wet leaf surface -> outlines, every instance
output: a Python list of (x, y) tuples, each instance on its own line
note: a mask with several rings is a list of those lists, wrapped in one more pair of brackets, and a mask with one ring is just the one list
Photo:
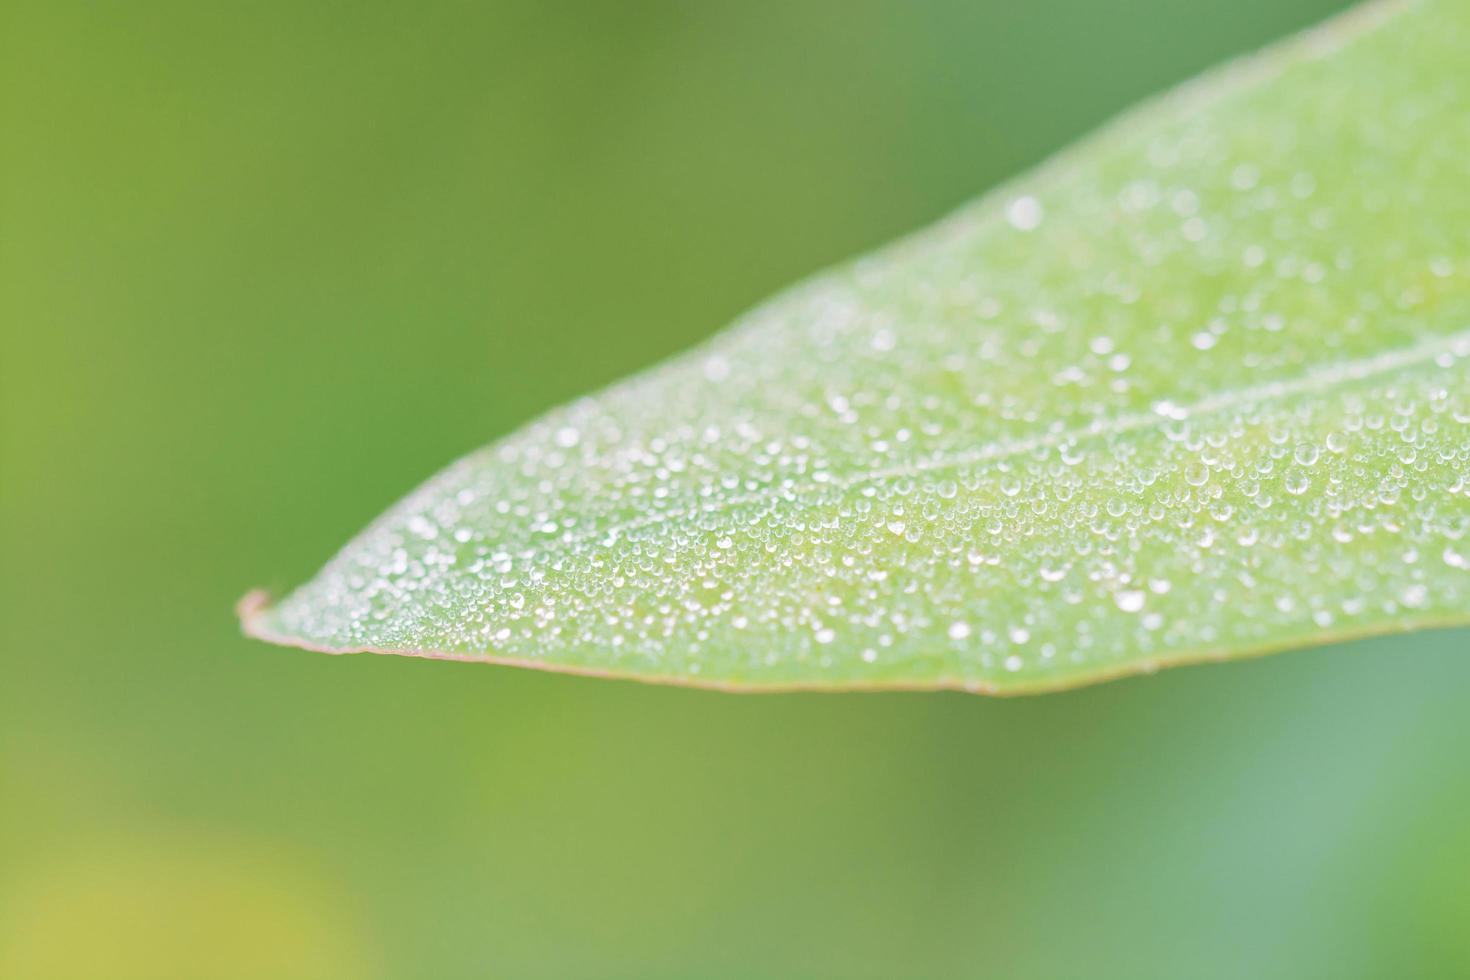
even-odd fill
[(274, 606), (253, 594), (243, 608), (246, 630), (265, 639), (333, 652), (393, 652), (735, 688), (951, 687), (999, 693), (1049, 690), (1166, 666), (1470, 619), (1470, 72), (1470, 10), (1456, 2), (1371, 6), (1167, 95), (921, 234), (807, 282), (752, 312), (702, 347), (550, 415), (450, 466), (380, 518), (309, 582)]

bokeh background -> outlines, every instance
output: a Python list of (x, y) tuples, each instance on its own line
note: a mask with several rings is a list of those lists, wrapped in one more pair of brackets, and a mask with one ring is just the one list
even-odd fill
[(6, 0), (0, 14), (0, 978), (36, 978), (1333, 977), (1465, 975), (1470, 969), (1470, 664), (1465, 633), (1388, 639), (1009, 702), (952, 694), (735, 696), (396, 658), (318, 656), (242, 640), (230, 607), (249, 587), (297, 584), (372, 517), (438, 467), (548, 408), (692, 344), (790, 280), (924, 224), (1066, 143), (1136, 99), (1334, 11), (1336, 0), (729, 3), (84, 3)]

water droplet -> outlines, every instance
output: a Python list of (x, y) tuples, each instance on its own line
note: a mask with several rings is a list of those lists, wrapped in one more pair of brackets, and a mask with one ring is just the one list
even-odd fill
[(1040, 226), (1044, 217), (1044, 212), (1041, 204), (1034, 196), (1020, 196), (1009, 202), (1006, 208), (1006, 219), (1015, 228), (1022, 231), (1030, 231)]
[(1142, 610), (1146, 600), (1146, 594), (1140, 590), (1124, 590), (1115, 593), (1114, 600), (1119, 609), (1125, 612), (1134, 613)]

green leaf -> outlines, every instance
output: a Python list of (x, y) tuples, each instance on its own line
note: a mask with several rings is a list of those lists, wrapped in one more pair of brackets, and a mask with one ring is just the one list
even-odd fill
[(1470, 4), (1448, 1), (1371, 6), (1139, 109), (1041, 168), (914, 237), (809, 281), (752, 312), (703, 347), (550, 415), (448, 467), (374, 523), (309, 582), (272, 608), (256, 593), (244, 604), (245, 629), (256, 637), (318, 650), (400, 653), (732, 688), (951, 687), (996, 693), (1045, 691), (1177, 664), (1470, 620)]

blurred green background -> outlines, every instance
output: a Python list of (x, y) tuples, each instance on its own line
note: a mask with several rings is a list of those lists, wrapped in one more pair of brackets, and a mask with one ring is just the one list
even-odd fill
[(249, 587), (297, 584), (372, 517), (438, 467), (546, 409), (697, 341), (779, 286), (929, 221), (1057, 148), (1139, 97), (1332, 12), (1334, 0), (776, 4), (75, 3), (12, 0), (0, 5), (0, 934), (0, 978), (58, 977), (1429, 977), (1470, 972), (1469, 663), (1464, 633), (1389, 639), (1010, 702), (947, 694), (735, 696), (396, 658), (330, 658), (241, 640), (230, 607)]

